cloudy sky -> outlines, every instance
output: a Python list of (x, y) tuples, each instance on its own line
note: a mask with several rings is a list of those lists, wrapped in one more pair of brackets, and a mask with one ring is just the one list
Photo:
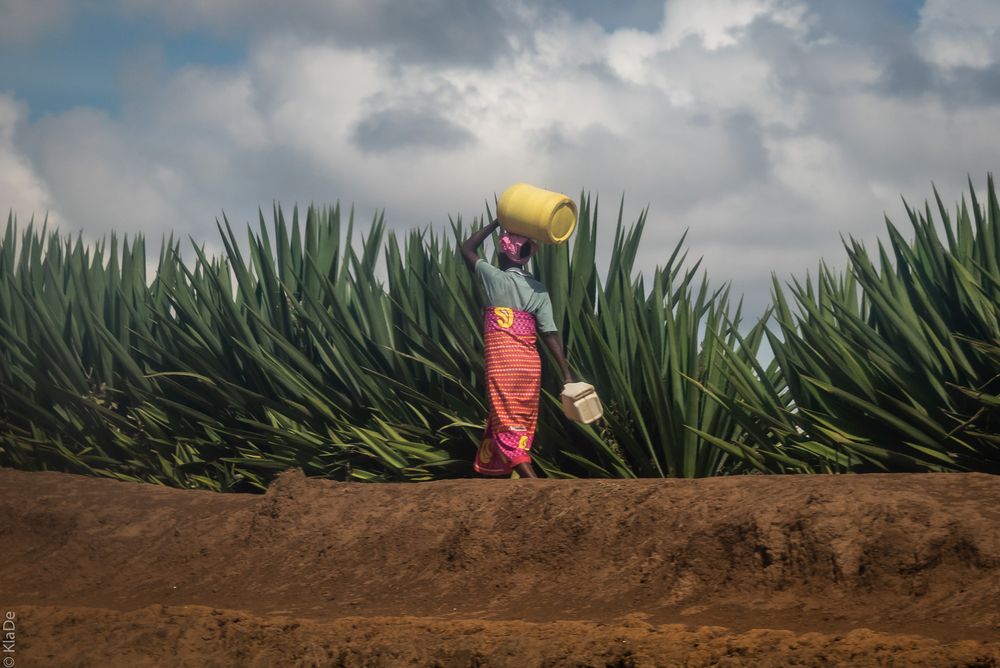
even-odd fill
[(353, 202), (364, 219), (382, 207), (392, 228), (445, 224), (449, 214), (470, 218), (507, 185), (521, 180), (575, 195), (585, 189), (600, 196), (606, 228), (622, 194), (628, 219), (648, 205), (651, 213), (640, 260), (646, 269), (663, 262), (685, 228), (691, 255), (703, 257), (713, 283), (730, 282), (754, 310), (766, 301), (770, 272), (803, 274), (822, 258), (842, 266), (841, 233), (871, 240), (881, 235), (883, 212), (904, 223), (900, 196), (920, 204), (935, 183), (949, 204), (961, 197), (968, 174), (979, 187), (1000, 161), (1000, 2), (991, 0), (505, 0), (492, 3), (455, 0), (172, 0), (0, 0), (0, 210), (12, 209), (21, 220), (44, 215), (64, 229), (96, 236), (109, 231), (141, 232), (156, 242), (167, 229), (212, 243), (221, 211), (240, 224), (255, 219), (258, 205)]

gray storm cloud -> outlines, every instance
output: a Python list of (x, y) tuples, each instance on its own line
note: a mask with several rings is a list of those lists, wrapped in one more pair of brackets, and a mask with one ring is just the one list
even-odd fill
[(509, 40), (531, 36), (530, 24), (537, 12), (518, 3), (467, 2), (463, 0), (422, 0), (418, 2), (395, 2), (391, 0), (302, 0), (280, 3), (259, 0), (233, 2), (226, 0), (177, 0), (167, 3), (151, 0), (119, 0), (123, 10), (133, 14), (152, 17), (176, 28), (208, 28), (222, 35), (249, 34), (256, 38), (275, 33), (292, 34), (312, 42), (328, 42), (347, 47), (376, 48), (398, 62), (461, 63), (467, 66), (486, 66), (513, 49)]
[(474, 141), (474, 135), (465, 128), (437, 113), (429, 110), (414, 110), (402, 108), (377, 111), (368, 116), (358, 123), (352, 132), (352, 141), (361, 151), (377, 153), (399, 151), (410, 149), (449, 149), (462, 146)]

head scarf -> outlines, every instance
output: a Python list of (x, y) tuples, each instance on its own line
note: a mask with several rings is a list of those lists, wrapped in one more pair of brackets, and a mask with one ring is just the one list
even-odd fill
[[(538, 247), (537, 242), (526, 237), (509, 232), (504, 232), (500, 237), (499, 242), (501, 251), (512, 263), (522, 266), (526, 264), (537, 251)], [(526, 256), (522, 257), (521, 254), (522, 246), (526, 243), (530, 244), (530, 250)]]

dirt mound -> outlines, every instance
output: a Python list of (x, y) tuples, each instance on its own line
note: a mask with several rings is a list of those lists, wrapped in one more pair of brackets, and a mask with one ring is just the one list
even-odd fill
[[(63, 658), (80, 649), (92, 663), (115, 664), (135, 644), (157, 638), (153, 656), (200, 665), (196, 657), (247, 665), (278, 650), (293, 665), (508, 665), (664, 665), (687, 658), (695, 665), (748, 665), (833, 662), (857, 652), (856, 665), (906, 656), (905, 664), (1000, 666), (1000, 478), (981, 474), (741, 477), (694, 480), (466, 480), (374, 485), (307, 479), (298, 471), (285, 472), (264, 495), (222, 495), (50, 473), (30, 473), (0, 468), (0, 540), (6, 549), (0, 568), (0, 604), (21, 614), (25, 648)], [(187, 654), (174, 654), (182, 629), (203, 629), (236, 615), (227, 632), (186, 639)], [(114, 638), (75, 647), (73, 633), (99, 638), (114, 628)]]
[(861, 629), (838, 635), (760, 629), (737, 633), (722, 627), (689, 627), (681, 625), (652, 625), (633, 618), (614, 624), (561, 621), (542, 623), (507, 621), (444, 621), (424, 618), (350, 617), (321, 623), (284, 617), (268, 617), (197, 606), (150, 606), (126, 613), (90, 608), (26, 608), (22, 621), (24, 628), (47, 629), (44, 642), (25, 641), (24, 653), (38, 660), (33, 665), (79, 665), (80, 639), (86, 638), (87, 665), (143, 667), (176, 666), (262, 668), (277, 666), (502, 666), (512, 668), (539, 666), (612, 666), (618, 668), (667, 665), (702, 666), (861, 666), (865, 665), (989, 667), (998, 665), (996, 648), (977, 641), (943, 642), (917, 636), (888, 635)]

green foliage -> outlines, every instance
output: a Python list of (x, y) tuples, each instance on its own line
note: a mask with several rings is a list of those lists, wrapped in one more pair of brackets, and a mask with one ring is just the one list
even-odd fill
[[(732, 398), (725, 404), (739, 415), (754, 444), (747, 456), (799, 470), (904, 471), (974, 470), (1000, 473), (1000, 438), (996, 435), (1000, 360), (1000, 212), (991, 176), (985, 206), (980, 204), (970, 183), (970, 204), (963, 199), (952, 218), (934, 191), (944, 240), (939, 236), (929, 204), (922, 211), (906, 207), (915, 238), (910, 243), (887, 218), (888, 247), (879, 242), (875, 262), (862, 244), (852, 238), (845, 243), (850, 265), (841, 276), (821, 265), (816, 280), (792, 281), (788, 296), (775, 279), (773, 294), (777, 332), (767, 332), (780, 374), (765, 374), (766, 399)], [(731, 364), (731, 376), (753, 386), (748, 368)]]
[[(224, 490), (264, 488), (275, 471), (297, 465), (314, 475), (367, 480), (419, 480), (468, 474), (487, 410), (484, 402), (480, 295), (455, 248), (469, 231), (454, 221), (449, 241), (429, 231), (411, 231), (402, 243), (376, 216), (359, 248), (352, 244), (354, 220), (335, 207), (286, 218), (279, 208), (240, 244), (227, 220), (218, 226), (225, 255), (212, 259), (197, 245), (191, 268), (181, 260), (179, 241), (165, 240), (154, 277), (147, 285), (144, 240), (104, 240), (92, 248), (30, 225), (20, 236), (11, 217), (0, 250), (0, 399), (2, 463), (23, 468), (60, 469), (181, 486)], [(719, 355), (753, 356), (753, 346), (734, 353), (725, 293), (712, 293), (703, 279), (693, 293), (695, 269), (683, 270), (679, 246), (654, 276), (649, 294), (632, 270), (646, 214), (626, 232), (619, 212), (613, 262), (602, 285), (594, 261), (596, 226), (589, 198), (584, 198), (576, 243), (543, 249), (537, 264), (555, 299), (556, 314), (578, 374), (595, 382), (608, 402), (608, 421), (595, 428), (567, 423), (558, 407), (559, 377), (547, 366), (535, 461), (551, 476), (707, 475), (734, 470), (743, 465), (710, 440), (739, 440), (738, 426), (686, 379), (727, 384), (719, 374)], [(701, 329), (714, 334), (707, 347), (698, 345)]]
[[(606, 405), (604, 430), (600, 432), (561, 421), (554, 395), (549, 405), (552, 414), (546, 424), (587, 434), (587, 441), (559, 435), (554, 441), (574, 444), (562, 452), (594, 476), (706, 476), (744, 470), (741, 450), (729, 443), (743, 441), (743, 429), (700, 387), (711, 385), (726, 395), (736, 390), (723, 373), (722, 358), (734, 357), (748, 363), (756, 357), (763, 330), (758, 325), (742, 343), (737, 333), (740, 321), (739, 308), (730, 312), (727, 289), (711, 291), (706, 279), (697, 280), (698, 263), (686, 269), (682, 238), (652, 275), (649, 289), (634, 267), (646, 220), (645, 210), (630, 229), (623, 228), (621, 206), (605, 282), (599, 281), (594, 260), (594, 241), (590, 200), (581, 198), (580, 223), (572, 250), (565, 245), (541, 247), (537, 258), (538, 277), (556, 296), (556, 320), (566, 337), (568, 355), (599, 390)], [(560, 382), (553, 363), (549, 365), (545, 385), (556, 392)]]
[[(173, 237), (163, 242), (154, 276), (146, 278), (145, 240), (111, 237), (93, 245), (30, 224), (20, 232), (12, 215), (0, 240), (0, 464), (22, 468), (65, 470), (176, 486), (261, 491), (277, 471), (297, 465), (311, 475), (360, 480), (421, 480), (468, 475), (487, 411), (482, 378), (481, 297), (455, 248), (471, 232), (458, 219), (444, 235), (417, 229), (400, 238), (376, 215), (360, 244), (354, 244), (354, 218), (337, 207), (284, 214), (279, 207), (241, 242), (225, 218), (218, 226), (224, 253), (211, 258), (199, 246), (186, 264)], [(601, 274), (596, 267), (597, 203), (581, 195), (579, 225), (572, 243), (541, 248), (534, 269), (553, 295), (554, 314), (576, 374), (596, 384), (605, 406), (605, 419), (587, 427), (564, 420), (558, 400), (562, 380), (550, 358), (544, 363), (541, 412), (533, 456), (549, 477), (703, 476), (749, 472), (802, 472), (978, 470), (1000, 472), (1000, 372), (1000, 211), (991, 178), (984, 206), (972, 192), (951, 217), (937, 197), (943, 241), (929, 209), (908, 210), (916, 238), (910, 243), (888, 220), (888, 245), (879, 244), (875, 261), (855, 239), (846, 242), (850, 268), (841, 274), (826, 268), (785, 288), (774, 280), (773, 307), (762, 321), (745, 329), (725, 287), (713, 289), (686, 256), (683, 237), (645, 278), (635, 267), (647, 214), (626, 227), (620, 205), (609, 265)], [(767, 367), (758, 360), (765, 341), (774, 353)]]

